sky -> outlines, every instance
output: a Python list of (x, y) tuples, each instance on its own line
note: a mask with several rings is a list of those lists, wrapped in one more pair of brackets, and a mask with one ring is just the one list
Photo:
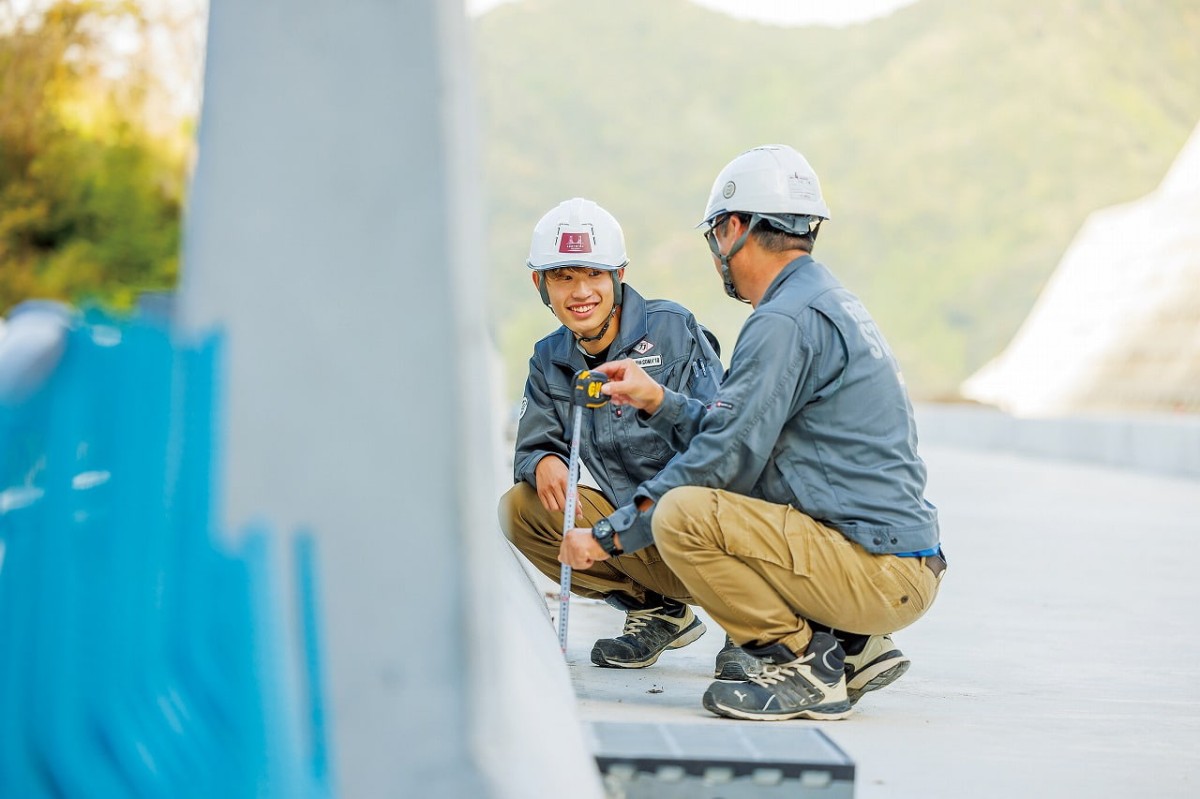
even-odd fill
[[(917, 0), (690, 0), (698, 5), (739, 18), (780, 25), (812, 25), (845, 26), (884, 16), (901, 7), (912, 4)], [(498, 5), (522, 0), (465, 0), (468, 12), (475, 15), (483, 13)]]

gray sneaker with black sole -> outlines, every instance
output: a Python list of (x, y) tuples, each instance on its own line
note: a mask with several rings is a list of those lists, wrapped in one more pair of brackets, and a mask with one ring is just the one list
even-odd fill
[(798, 656), (780, 643), (754, 651), (764, 662), (762, 674), (743, 683), (718, 681), (711, 684), (702, 697), (702, 705), (713, 714), (736, 719), (767, 721), (794, 719), (833, 720), (844, 718), (851, 714), (852, 708), (847, 696), (843, 652), (836, 638), (828, 633), (816, 631), (805, 653)]
[(649, 609), (628, 611), (622, 635), (616, 638), (597, 640), (591, 652), (591, 663), (602, 667), (636, 669), (653, 665), (664, 651), (683, 647), (699, 639), (706, 631), (705, 624), (685, 605), (669, 602), (663, 606)]

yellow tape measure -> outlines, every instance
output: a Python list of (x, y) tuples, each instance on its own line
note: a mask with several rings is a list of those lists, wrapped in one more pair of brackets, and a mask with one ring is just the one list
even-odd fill
[(601, 392), (601, 387), (608, 379), (603, 373), (583, 370), (576, 373), (575, 378), (573, 396), (573, 404), (591, 409), (599, 408), (609, 402), (609, 397)]

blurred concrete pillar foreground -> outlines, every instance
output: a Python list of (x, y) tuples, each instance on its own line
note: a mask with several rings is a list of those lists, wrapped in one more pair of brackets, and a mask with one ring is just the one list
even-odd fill
[(533, 593), (508, 579), (515, 562), (498, 537), (492, 500), (489, 358), (480, 245), (483, 239), (473, 125), (467, 26), (460, 3), (440, 1), (317, 0), (298, 6), (255, 0), (212, 0), (198, 166), (187, 218), (181, 317), (191, 329), (221, 328), (228, 337), (222, 490), (226, 523), (263, 518), (277, 530), (311, 529), (317, 538), (323, 596), (334, 779), (340, 796), (599, 796), (598, 777), (583, 744), (564, 667), (538, 656), (554, 638)]

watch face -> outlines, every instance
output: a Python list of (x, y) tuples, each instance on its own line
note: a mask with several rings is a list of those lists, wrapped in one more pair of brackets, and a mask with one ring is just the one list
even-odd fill
[(593, 525), (592, 529), (594, 538), (599, 544), (604, 551), (610, 554), (614, 554), (615, 550), (615, 546), (613, 542), (614, 530), (611, 523), (606, 519), (601, 519)]

